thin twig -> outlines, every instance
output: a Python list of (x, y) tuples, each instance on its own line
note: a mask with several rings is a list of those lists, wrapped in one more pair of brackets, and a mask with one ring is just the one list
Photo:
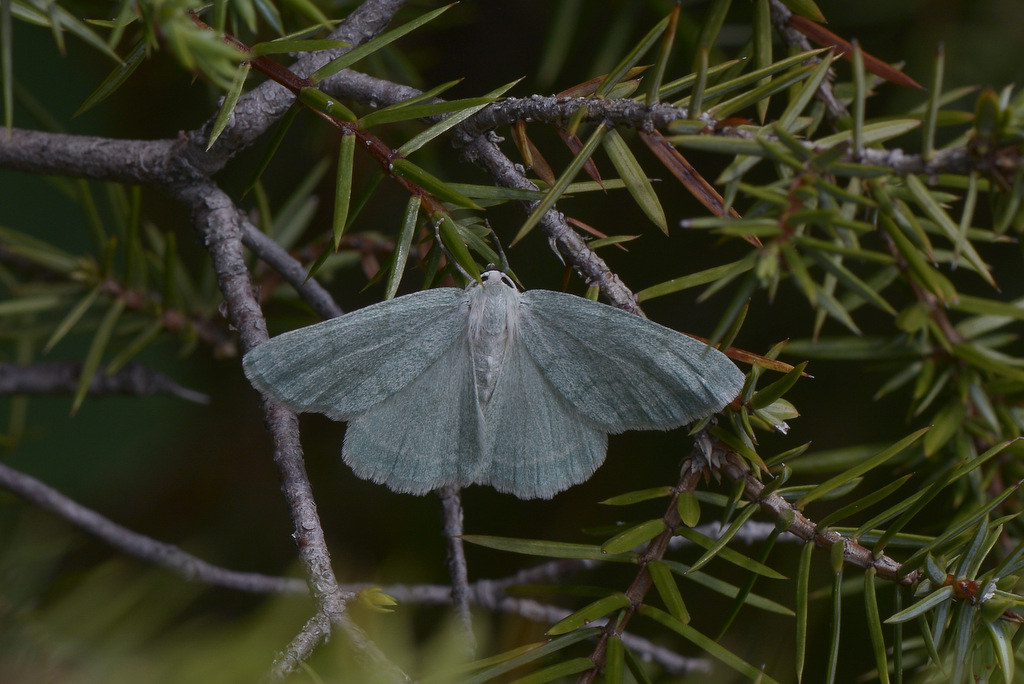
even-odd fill
[(264, 679), (269, 682), (279, 682), (285, 680), (300, 667), (301, 663), (305, 661), (321, 643), (325, 642), (330, 638), (332, 622), (331, 617), (322, 610), (318, 610), (306, 622), (293, 638), (280, 653), (276, 655)]
[(566, 576), (577, 572), (602, 566), (603, 562), (587, 559), (559, 559), (546, 562), (524, 569), (505, 577), (492, 580), (479, 580), (476, 584), (486, 582), (496, 590), (504, 590), (512, 586), (551, 583), (560, 582)]
[[(134, 361), (128, 363), (115, 373), (107, 376), (104, 365), (100, 365), (89, 383), (88, 394), (92, 396), (115, 394), (138, 396), (149, 396), (155, 394), (166, 394), (197, 403), (208, 404), (211, 398), (203, 393), (182, 387), (169, 377), (150, 368), (141, 362)], [(0, 362), (0, 395), (72, 394), (77, 390), (83, 364), (73, 361), (50, 361), (24, 365)]]
[[(551, 625), (571, 614), (571, 610), (531, 599), (506, 595), (502, 589), (503, 580), (479, 580), (469, 585), (469, 601), (491, 612), (516, 615), (542, 624)], [(672, 650), (655, 644), (642, 637), (624, 632), (620, 637), (625, 645), (639, 657), (656, 663), (670, 673), (679, 674), (696, 671), (707, 672), (711, 670), (707, 659), (683, 657)], [(391, 585), (378, 585), (366, 583), (342, 585), (345, 591), (357, 592), (369, 588), (376, 588), (394, 598), (400, 603), (428, 605), (451, 605), (451, 587), (439, 584)], [(536, 568), (547, 568), (561, 561), (542, 564)], [(601, 564), (593, 561), (582, 561), (589, 567)], [(596, 620), (591, 625), (602, 626), (606, 622), (602, 620)], [(522, 571), (529, 574), (533, 570)]]
[[(684, 674), (692, 672), (710, 673), (711, 665), (706, 659), (683, 656), (670, 649), (653, 643), (642, 637), (623, 631), (619, 636), (624, 646), (641, 658), (655, 662), (670, 674)], [(519, 615), (528, 619), (546, 624), (554, 624), (571, 614), (571, 610), (538, 602), (533, 600), (514, 597), (505, 597), (493, 603), (480, 603), (494, 611)], [(599, 619), (592, 622), (588, 626), (601, 627), (608, 627), (608, 619)]]
[[(198, 171), (184, 163), (174, 140), (120, 140), (87, 136), (60, 134), (13, 128), (9, 136), (0, 136), (0, 168), (29, 173), (158, 186), (203, 178)], [(899, 176), (913, 175), (966, 174), (973, 170), (985, 175), (1003, 177), (1009, 169), (1019, 167), (1021, 159), (1012, 149), (1000, 149), (983, 156), (962, 146), (937, 151), (930, 159), (898, 148), (867, 149), (856, 159), (849, 151), (838, 161), (850, 161), (887, 168)], [(536, 187), (485, 136), (480, 136), (463, 150), (467, 157), (478, 162), (506, 187), (532, 189)], [(382, 106), (420, 92), (416, 90), (354, 72), (343, 72), (349, 77), (338, 85), (336, 95), (360, 99), (379, 95)], [(754, 139), (754, 134), (727, 126), (709, 135)], [(642, 115), (634, 119), (623, 119), (620, 125), (642, 127), (648, 119)], [(559, 108), (578, 108), (574, 101), (560, 100)], [(587, 107), (605, 106), (615, 101), (601, 101), (601, 105), (592, 104)], [(814, 150), (813, 142), (807, 142), (809, 149)], [(505, 111), (513, 115), (507, 104)]]
[(254, 593), (307, 593), (308, 589), (303, 580), (234, 571), (215, 566), (172, 545), (155, 540), (126, 528), (75, 501), (35, 478), (0, 462), (0, 486), (30, 503), (55, 514), (86, 532), (128, 555), (164, 568), (189, 581)]
[[(177, 188), (174, 197), (193, 210), (193, 223), (201, 234), (212, 257), (220, 288), (226, 300), (229, 318), (238, 331), (243, 351), (248, 351), (267, 340), (266, 323), (252, 290), (242, 251), (241, 237), (242, 233), (237, 211), (230, 199), (210, 181)], [(318, 600), (337, 592), (337, 586), (303, 461), (297, 419), (294, 414), (278, 406), (265, 402), (264, 407), (266, 422), (275, 443), (275, 459), (282, 476), (282, 488), (292, 513), (300, 555), (306, 563), (314, 593)]]
[(241, 215), (242, 238), (243, 244), (284, 278), (313, 310), (326, 319), (342, 316), (344, 312), (322, 285), (313, 278), (308, 277), (308, 271), (298, 260), (294, 258), (275, 241), (261, 231), (246, 218)]
[(451, 596), (455, 613), (463, 633), (466, 654), (470, 659), (474, 655), (476, 646), (469, 606), (470, 598), (470, 588), (468, 578), (468, 570), (462, 538), (463, 530), (463, 514), (461, 503), (460, 491), (457, 485), (449, 484), (437, 491), (441, 499), (444, 524), (443, 528), (448, 550), (447, 563), (452, 582)]

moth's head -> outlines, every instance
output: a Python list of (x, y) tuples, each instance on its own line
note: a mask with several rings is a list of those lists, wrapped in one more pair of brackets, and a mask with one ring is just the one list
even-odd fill
[(480, 286), (489, 287), (502, 285), (506, 286), (514, 291), (518, 290), (509, 276), (502, 272), (497, 270), (488, 270), (481, 274)]

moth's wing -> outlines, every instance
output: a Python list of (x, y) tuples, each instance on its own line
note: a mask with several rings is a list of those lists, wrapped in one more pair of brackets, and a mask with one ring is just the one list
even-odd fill
[(440, 288), (416, 293), (379, 303), (343, 316), (277, 336), (248, 353), (243, 360), (243, 370), (254, 386), (294, 411), (322, 413), (335, 420), (346, 420), (367, 410), (405, 387), (449, 349), (466, 329), (468, 314), (468, 298), (464, 289)]
[(678, 332), (616, 308), (563, 293), (537, 290), (522, 293), (518, 336), (549, 383), (583, 415), (611, 434), (632, 429), (666, 429), (685, 424), (720, 410), (736, 397), (742, 387), (744, 376), (724, 354)]
[(509, 351), (484, 414), (485, 435), (484, 440), (488, 462), (475, 481), (522, 498), (549, 498), (570, 486), (587, 480), (604, 460), (607, 446), (607, 433), (580, 413), (550, 384), (522, 344), (513, 343)]
[(478, 403), (468, 339), (465, 331), (435, 361), (403, 388), (367, 411), (349, 421), (344, 439), (343, 458), (359, 477), (381, 483), (398, 492), (422, 494), (448, 484), (467, 485), (474, 481), (484, 453), (482, 442), (482, 416)]

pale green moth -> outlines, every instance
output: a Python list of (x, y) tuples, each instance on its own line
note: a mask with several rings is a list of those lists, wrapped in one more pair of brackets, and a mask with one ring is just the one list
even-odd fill
[(619, 309), (568, 294), (541, 290), (519, 292), (507, 275), (491, 269), (466, 289), (434, 288), (376, 304), (343, 316), (277, 336), (248, 353), (242, 361), (245, 373), (255, 387), (295, 412), (317, 412), (348, 423), (341, 456), (357, 475), (405, 493), (422, 494), (446, 485), (485, 484), (523, 498), (547, 498), (590, 477), (606, 457), (607, 434), (629, 430), (670, 429), (717, 412), (738, 395), (744, 376), (722, 353), (675, 331)]

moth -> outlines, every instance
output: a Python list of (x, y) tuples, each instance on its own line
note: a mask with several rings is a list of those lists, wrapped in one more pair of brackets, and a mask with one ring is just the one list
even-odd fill
[(615, 308), (569, 294), (540, 290), (520, 292), (506, 274), (490, 269), (465, 289), (437, 288), (402, 296), (314, 325), (277, 336), (244, 355), (244, 372), (255, 387), (294, 412), (317, 412), (347, 424), (341, 456), (357, 475), (401, 492), (423, 494), (446, 485), (484, 484), (524, 499), (548, 497), (588, 479), (605, 459), (608, 434), (632, 430), (672, 429), (719, 411), (739, 394), (745, 377), (724, 354), (674, 330)]

